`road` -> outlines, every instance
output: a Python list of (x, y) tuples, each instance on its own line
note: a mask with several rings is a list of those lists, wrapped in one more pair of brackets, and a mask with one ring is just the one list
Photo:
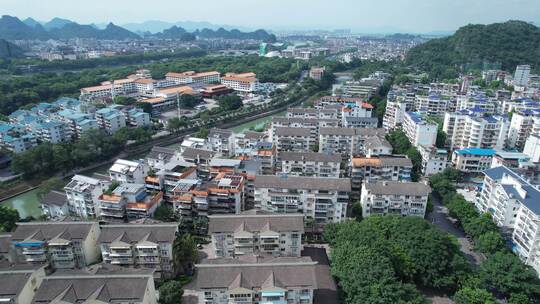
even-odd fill
[(465, 233), (450, 220), (448, 210), (442, 203), (438, 198), (433, 197), (433, 204), (434, 210), (427, 216), (427, 220), (428, 220), (438, 227), (456, 237), (460, 245), (461, 250), (472, 264), (478, 267), (484, 260), (484, 256), (474, 251), (474, 247), (471, 241), (467, 240)]

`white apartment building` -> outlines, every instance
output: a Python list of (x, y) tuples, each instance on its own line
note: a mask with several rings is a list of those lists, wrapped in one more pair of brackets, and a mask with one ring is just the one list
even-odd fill
[(435, 145), (437, 137), (437, 130), (438, 126), (435, 124), (426, 122), (419, 113), (411, 112), (407, 112), (405, 115), (402, 127), (406, 135), (410, 142), (413, 146), (417, 146), (422, 145), (431, 146)]
[(442, 116), (448, 111), (449, 101), (448, 99), (444, 98), (439, 94), (435, 93), (431, 93), (428, 95), (416, 95), (415, 98), (415, 104), (414, 102), (415, 111), (419, 113), (436, 116)]
[(352, 189), (357, 196), (360, 193), (363, 181), (367, 180), (372, 181), (386, 180), (393, 181), (411, 181), (412, 162), (409, 158), (397, 156), (386, 156), (384, 157), (362, 157), (352, 158), (350, 168), (350, 174)]
[(239, 74), (233, 73), (228, 73), (223, 77), (221, 77), (221, 83), (231, 89), (236, 91), (250, 93), (258, 90), (259, 84), (255, 73), (243, 73)]
[(395, 129), (402, 124), (405, 118), (405, 113), (413, 110), (415, 97), (415, 94), (401, 91), (390, 91), (388, 94), (385, 112), (383, 119), (383, 128), (387, 130)]
[(64, 188), (67, 197), (69, 213), (75, 216), (83, 218), (94, 218), (97, 216), (96, 212), (97, 200), (100, 194), (107, 189), (111, 181), (101, 180), (81, 175), (75, 175), (71, 180)]
[(209, 132), (207, 139), (208, 148), (213, 151), (221, 155), (226, 157), (234, 155), (234, 136), (233, 132), (229, 130), (223, 129), (212, 128)]
[(375, 182), (365, 181), (362, 186), (361, 195), (361, 200), (363, 217), (375, 215), (384, 215), (391, 214), (405, 216), (415, 216), (424, 217), (426, 209), (429, 194), (431, 193), (431, 189), (427, 184), (419, 182), (409, 182), (379, 181)]
[(314, 299), (314, 292), (317, 288), (315, 268), (316, 263), (309, 258), (282, 258), (269, 258), (262, 261), (246, 261), (235, 259), (216, 259), (208, 263), (196, 265), (197, 271), (196, 283), (198, 294), (198, 303), (228, 304), (233, 303), (269, 303), (312, 304)]
[(211, 237), (213, 250), (216, 257), (232, 258), (244, 255), (260, 255), (285, 256), (300, 257), (302, 249), (302, 236), (304, 232), (304, 217), (300, 214), (242, 214), (240, 215), (219, 215), (209, 216), (209, 233)]
[(26, 263), (38, 265), (50, 264), (54, 269), (81, 268), (90, 265), (98, 261), (99, 251), (96, 242), (100, 232), (99, 227), (97, 222), (29, 222), (27, 223), (17, 223), (17, 227), (12, 235), (12, 246), (15, 253), (15, 261), (18, 263)]
[(525, 87), (528, 85), (529, 81), (529, 77), (531, 68), (530, 65), (518, 65), (515, 71), (513, 81), (514, 86)]
[(470, 148), (455, 150), (452, 155), (452, 163), (455, 168), (463, 172), (468, 173), (480, 173), (490, 168), (492, 163), (493, 157), (496, 152), (492, 149)]
[(451, 113), (446, 113), (444, 120), (443, 130), (447, 135), (447, 139), (451, 149), (476, 148), (481, 148), (504, 149), (508, 135), (509, 125), (508, 117), (502, 116), (483, 116), (484, 111), (472, 111), (470, 110)]
[(527, 140), (524, 148), (523, 153), (529, 156), (531, 161), (534, 163), (540, 163), (540, 135), (530, 135)]
[(340, 154), (344, 159), (348, 159), (352, 156), (363, 155), (367, 155), (367, 146), (368, 142), (371, 138), (378, 137), (378, 141), (381, 145), (375, 147), (376, 145), (371, 146), (372, 150), (387, 150), (386, 140), (384, 140), (385, 130), (380, 128), (366, 128), (362, 129), (346, 128), (321, 128), (319, 138), (319, 152), (330, 154)]
[(104, 263), (128, 267), (136, 267), (151, 268), (155, 270), (164, 277), (169, 277), (174, 274), (173, 263), (173, 245), (179, 226), (175, 223), (164, 223), (162, 224), (126, 224), (104, 225), (101, 228), (101, 232), (98, 240), (98, 244), (101, 251), (101, 255)]
[(315, 224), (324, 225), (324, 224), (340, 222), (346, 218), (349, 195), (351, 191), (351, 184), (349, 179), (337, 178), (304, 177), (286, 176), (277, 176), (257, 175), (255, 181), (255, 205), (257, 209), (279, 213), (302, 213), (306, 219), (314, 220)]
[[(519, 150), (523, 149), (528, 138), (530, 134), (540, 135), (540, 107), (534, 110), (523, 110), (513, 113), (509, 128), (508, 137), (508, 146)], [(533, 131), (533, 126), (535, 128)]]
[(108, 170), (110, 178), (115, 181), (122, 183), (133, 183), (144, 184), (144, 178), (147, 174), (147, 169), (143, 161), (131, 161), (122, 159), (118, 159)]
[(538, 207), (538, 202), (540, 202), (540, 192), (537, 187), (531, 184), (514, 172), (506, 167), (500, 166), (486, 170), (481, 194), (476, 203), (477, 209), (481, 212), (489, 212), (497, 225), (512, 234), (512, 240), (515, 246), (514, 250), (525, 263), (533, 267), (536, 271), (540, 273), (540, 256), (539, 252), (540, 240), (540, 211)]
[(422, 176), (430, 176), (441, 172), (448, 167), (449, 163), (448, 158), (448, 151), (445, 149), (440, 149), (433, 146), (424, 146), (420, 145), (422, 146), (417, 146), (417, 148), (422, 157)]
[(479, 110), (483, 111), (487, 113), (493, 114), (498, 112), (498, 105), (501, 103), (495, 98), (488, 98), (485, 94), (475, 93), (470, 94), (457, 96), (456, 101), (456, 111), (468, 110), (469, 109)]
[(325, 118), (316, 118), (294, 117), (273, 117), (271, 125), (269, 132), (269, 141), (274, 142), (276, 132), (276, 128), (280, 127), (301, 128), (306, 128), (310, 129), (310, 135), (313, 139), (318, 140), (320, 128), (329, 127), (340, 127), (340, 120), (333, 118), (329, 119)]
[(342, 158), (339, 154), (330, 154), (311, 152), (282, 152), (278, 154), (278, 160), (280, 164), (281, 173), (293, 176), (329, 177), (340, 178), (340, 166)]

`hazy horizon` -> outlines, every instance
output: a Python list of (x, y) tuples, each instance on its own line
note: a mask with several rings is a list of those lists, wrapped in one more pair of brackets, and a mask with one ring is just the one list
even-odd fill
[(243, 0), (230, 0), (227, 4), (213, 0), (186, 1), (158, 0), (149, 5), (148, 1), (135, 0), (129, 1), (113, 1), (97, 0), (85, 2), (62, 0), (2, 0), (2, 14), (17, 16), (22, 19), (29, 17), (41, 21), (47, 21), (55, 17), (69, 19), (83, 24), (112, 22), (116, 24), (139, 23), (151, 20), (171, 22), (186, 21), (200, 22), (254, 29), (259, 28), (274, 30), (296, 30), (319, 29), (331, 30), (344, 28), (363, 33), (407, 32), (414, 33), (451, 32), (464, 25), (474, 23), (482, 24), (505, 21), (513, 19), (536, 23), (540, 22), (540, 5), (537, 0), (513, 0), (509, 1), (497, 0), (383, 0), (375, 2), (363, 0), (335, 0), (331, 2), (315, 0), (300, 0), (290, 1), (278, 0), (262, 2)]

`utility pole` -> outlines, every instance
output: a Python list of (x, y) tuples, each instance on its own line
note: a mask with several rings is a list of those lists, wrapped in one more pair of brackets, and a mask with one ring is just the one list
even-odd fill
[(180, 102), (179, 95), (178, 91), (176, 94), (177, 99), (176, 97), (177, 101), (177, 116), (179, 120), (181, 116)]

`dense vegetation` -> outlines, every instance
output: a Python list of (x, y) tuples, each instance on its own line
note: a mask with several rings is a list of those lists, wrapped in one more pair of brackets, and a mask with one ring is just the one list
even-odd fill
[(455, 241), (445, 233), (431, 225), (422, 218), (386, 216), (384, 217), (370, 217), (361, 221), (350, 221), (325, 227), (324, 237), (331, 245), (332, 274), (338, 279), (338, 283), (345, 295), (346, 303), (426, 303), (415, 286), (451, 291), (456, 290), (461, 278), (470, 272), (470, 268)]
[(4, 205), (0, 205), (0, 232), (9, 232), (13, 230), (16, 226), (16, 224), (20, 219), (18, 212), (14, 209)]
[(386, 138), (390, 143), (392, 145), (394, 154), (400, 154), (405, 155), (411, 159), (413, 166), (411, 173), (411, 177), (412, 181), (418, 181), (422, 174), (421, 173), (422, 158), (419, 152), (416, 147), (411, 144), (405, 134), (402, 130), (394, 130), (387, 134)]
[[(499, 297), (515, 300), (524, 298), (532, 299), (540, 297), (540, 281), (535, 270), (525, 264), (506, 247), (502, 235), (489, 214), (479, 214), (473, 205), (465, 200), (463, 196), (456, 193), (455, 183), (461, 180), (460, 171), (449, 168), (443, 172), (432, 176), (430, 182), (435, 198), (440, 199), (449, 210), (450, 216), (456, 219), (466, 234), (472, 238), (476, 249), (486, 255), (487, 259), (482, 263), (478, 273), (471, 274), (471, 279), (462, 283), (461, 289), (456, 295), (456, 303), (478, 303), (462, 300), (473, 297), (483, 298), (488, 296), (491, 302), (485, 303), (493, 303), (491, 293)], [(534, 303), (532, 302), (514, 302), (509, 303)]]
[(242, 32), (238, 30), (234, 29), (230, 31), (225, 30), (224, 28), (220, 28), (214, 31), (206, 28), (201, 30), (196, 30), (193, 34), (198, 37), (205, 38), (216, 38), (233, 39), (244, 40), (248, 39), (255, 40), (259, 40), (267, 42), (276, 42), (276, 37), (274, 34), (270, 34), (264, 30), (260, 29), (253, 32)]
[(435, 39), (415, 47), (408, 52), (406, 62), (425, 71), (429, 72), (431, 77), (437, 77), (443, 79), (454, 78), (458, 72), (482, 68), (484, 64), (500, 64), (503, 70), (513, 71), (516, 65), (523, 64), (530, 64), (536, 68), (540, 68), (540, 29), (532, 24), (520, 21), (509, 21), (504, 23), (498, 23), (487, 25), (468, 25), (459, 29), (454, 35), (445, 38)]

